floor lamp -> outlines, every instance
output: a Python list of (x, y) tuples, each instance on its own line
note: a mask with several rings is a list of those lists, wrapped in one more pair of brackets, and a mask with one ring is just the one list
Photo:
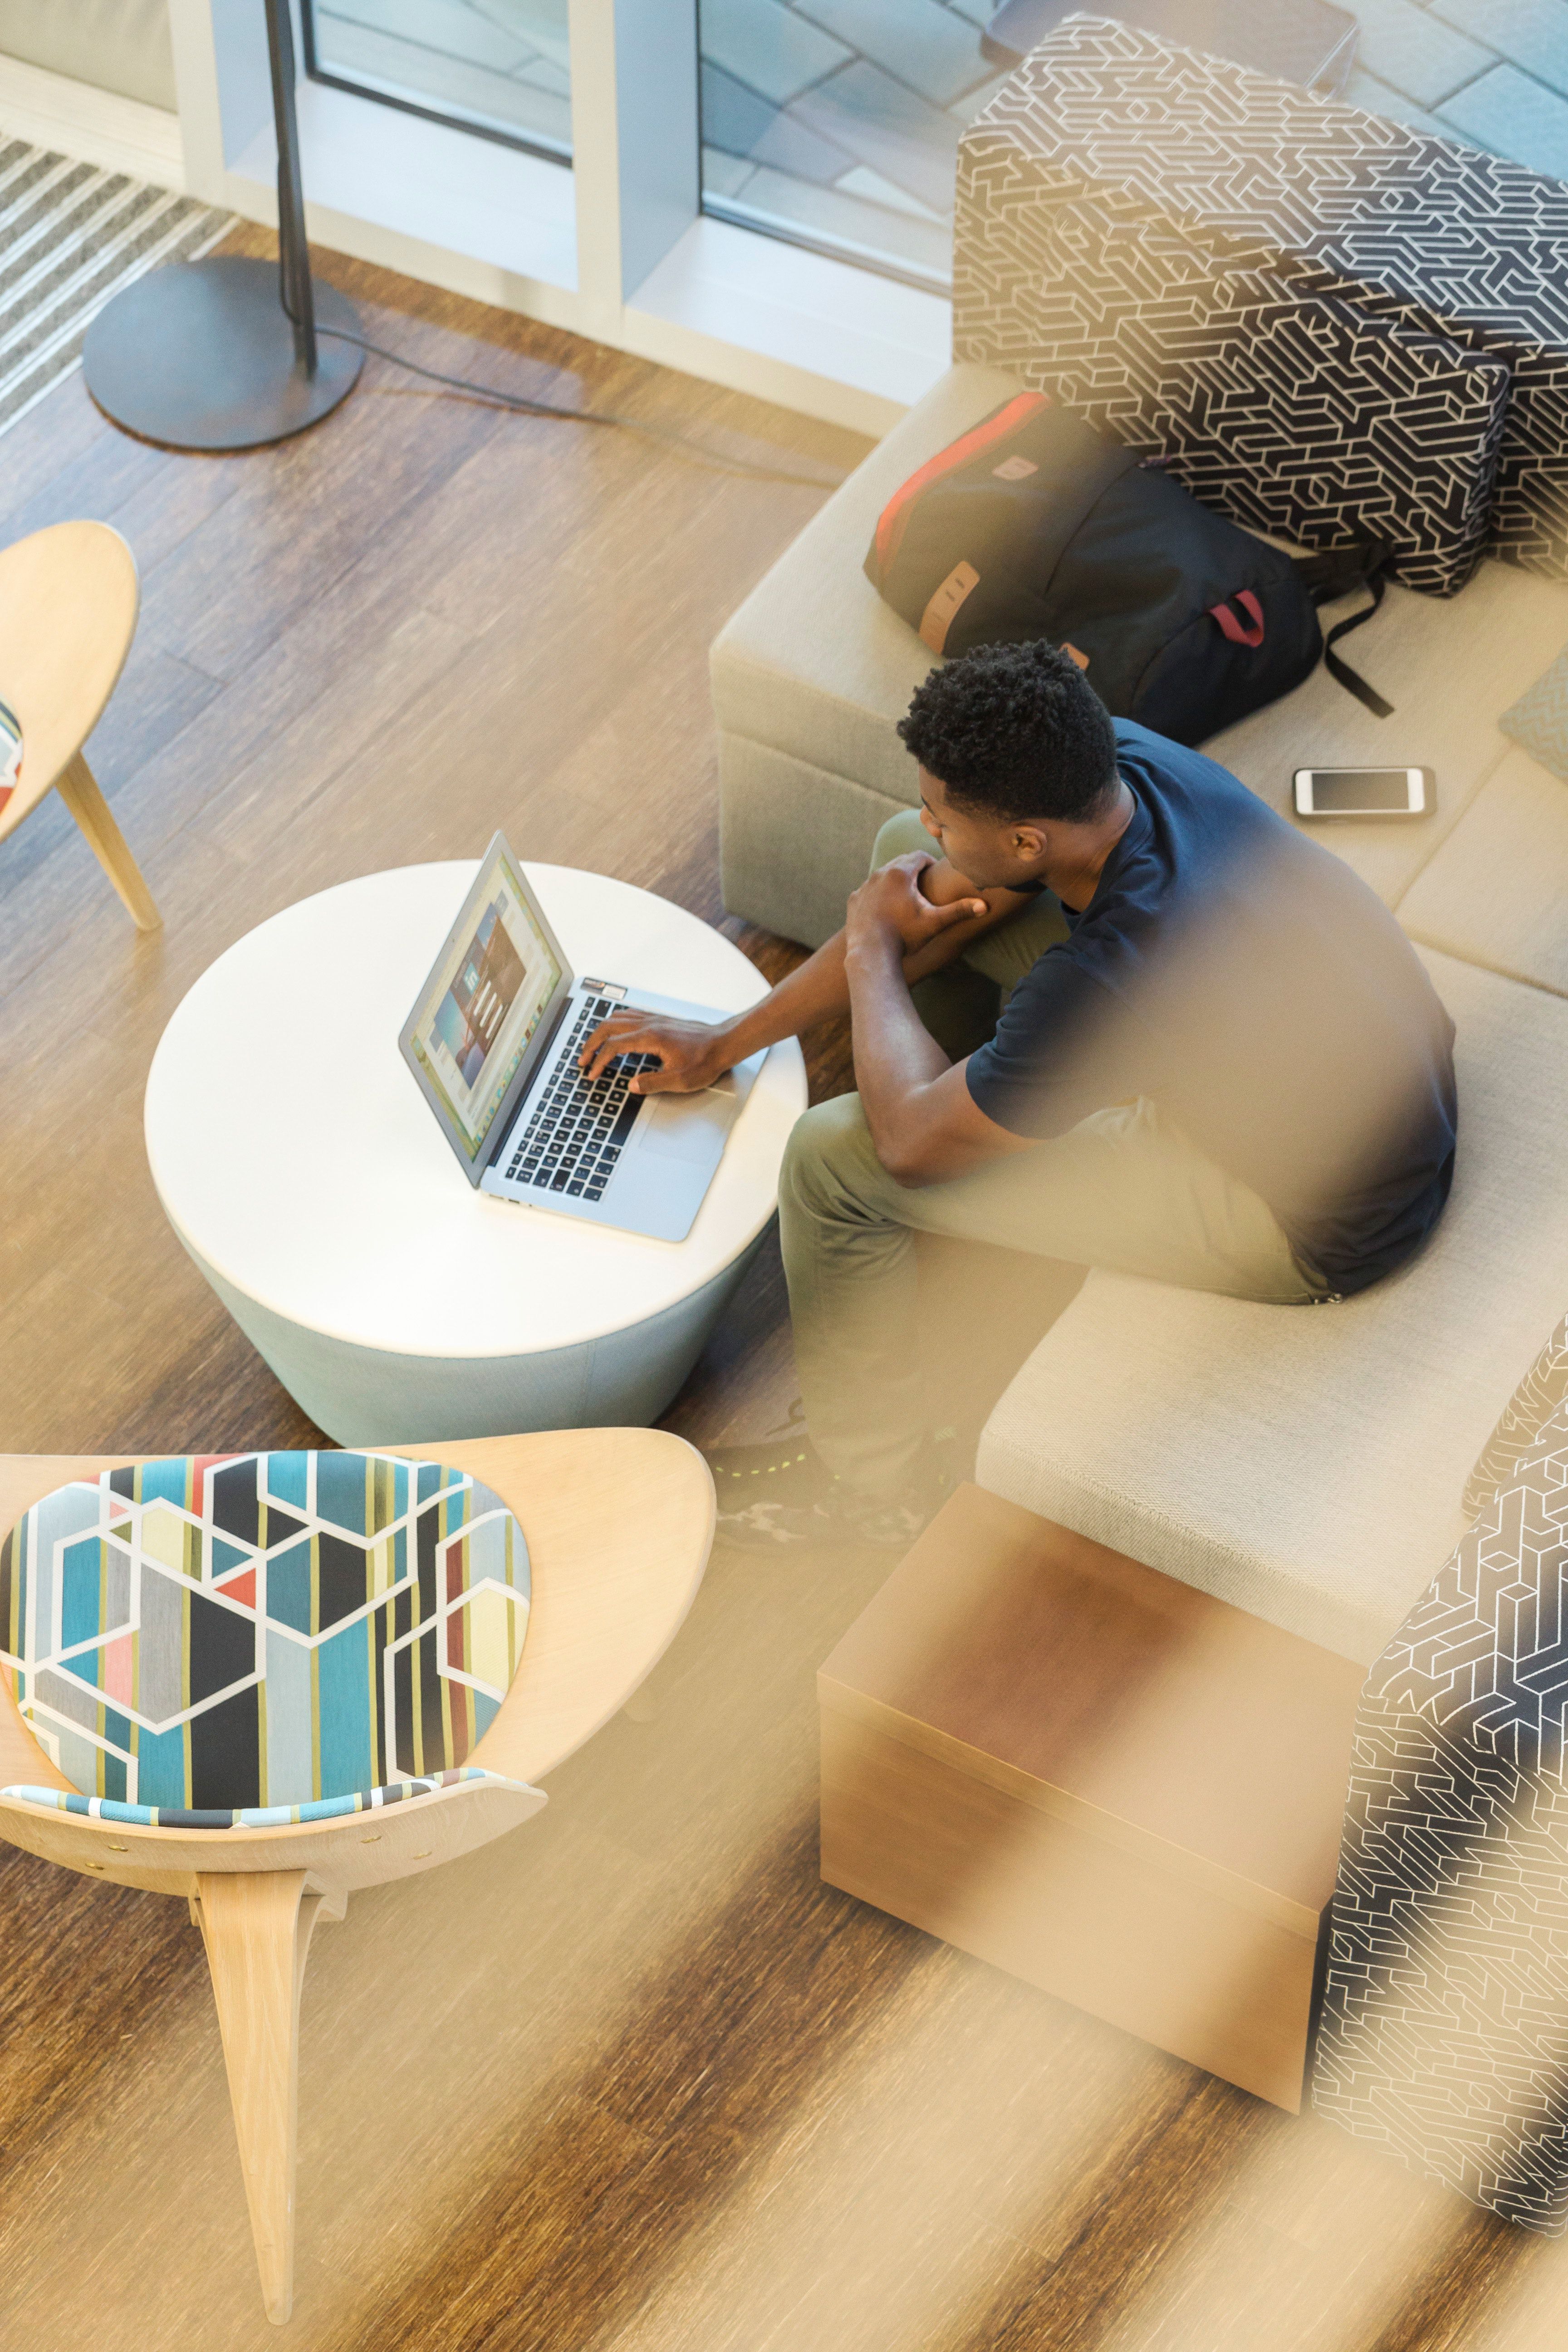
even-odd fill
[(318, 324), (355, 332), (359, 320), (352, 305), (330, 287), (312, 283), (306, 236), (295, 97), (296, 68), (289, 0), (265, 0), (277, 139), (279, 263), (230, 257), (161, 266), (115, 296), (89, 328), (83, 349), (83, 373), (91, 398), (110, 419), (135, 436), (165, 446), (195, 451), (237, 451), (273, 443), (299, 433), (333, 410), (357, 382), (364, 356), (355, 344), (318, 334)]

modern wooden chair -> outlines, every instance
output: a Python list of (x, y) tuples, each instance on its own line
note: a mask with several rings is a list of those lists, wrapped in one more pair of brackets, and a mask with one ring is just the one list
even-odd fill
[[(713, 1532), (713, 1491), (705, 1465), (689, 1445), (661, 1432), (631, 1429), (556, 1433), (363, 1451), (391, 1464), (397, 1456), (464, 1473), (511, 1513), (525, 1535), (531, 1597), (527, 1633), (510, 1687), (458, 1771), (437, 1772), (368, 1809), (279, 1825), (201, 1828), (138, 1823), (120, 1817), (139, 1808), (90, 1799), (56, 1766), (19, 1710), (9, 1676), (0, 1675), (0, 1835), (32, 1853), (98, 1878), (186, 1899), (204, 1939), (212, 1977), (263, 2294), (268, 2317), (281, 2323), (291, 2313), (300, 1996), (310, 1936), (318, 1917), (342, 1918), (350, 1892), (437, 1866), (515, 1827), (546, 1801), (535, 1785), (626, 1703), (674, 1636), (702, 1580)], [(0, 1456), (0, 1530), (15, 1528), (41, 1498), (126, 1465), (124, 1457)], [(138, 1537), (195, 1586), (244, 1574), (243, 1562), (217, 1559), (211, 1507), (205, 1556), (172, 1513), (165, 1531)], [(72, 1601), (58, 1545), (51, 1646), (70, 1653)], [(22, 1653), (14, 1552), (0, 1647)], [(475, 1681), (460, 1673), (443, 1685), (443, 1705), (454, 1708)], [(511, 1601), (491, 1585), (489, 1643)], [(111, 1708), (117, 1669), (106, 1663), (96, 1679)], [(244, 1456), (191, 1457), (205, 1475)], [(42, 1553), (43, 1512), (30, 1523), (33, 1557)], [(62, 1722), (39, 1675), (41, 1713)], [(453, 1634), (452, 1664), (477, 1664)], [(187, 1696), (195, 1633), (186, 1631)], [(275, 1620), (284, 1604), (267, 1602), (259, 1613)], [(312, 1558), (304, 1590), (323, 1571)], [(34, 1608), (45, 1588), (34, 1575)]]
[(135, 631), (139, 607), (138, 574), (131, 549), (118, 532), (100, 522), (81, 520), (53, 525), (0, 551), (0, 698), (22, 723), (23, 754), (20, 780), (0, 814), (0, 841), (20, 825), (52, 788), (58, 791), (139, 928), (152, 931), (162, 922), (155, 904), (81, 751), (121, 673)]

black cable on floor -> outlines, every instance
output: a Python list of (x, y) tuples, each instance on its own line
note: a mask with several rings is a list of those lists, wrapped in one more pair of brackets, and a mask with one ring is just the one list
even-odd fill
[(728, 474), (825, 490), (837, 488), (846, 477), (826, 478), (762, 466), (745, 459), (727, 457), (689, 440), (687, 436), (629, 416), (560, 406), (441, 373), (349, 331), (316, 324), (316, 335), (345, 341), (398, 368), (496, 407), (518, 413), (631, 431), (660, 442), (693, 463)]

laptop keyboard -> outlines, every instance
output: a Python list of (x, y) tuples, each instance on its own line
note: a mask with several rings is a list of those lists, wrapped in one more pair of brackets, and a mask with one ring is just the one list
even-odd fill
[(586, 1033), (618, 1008), (611, 1000), (595, 998), (582, 1003), (552, 1075), (537, 1101), (525, 1129), (513, 1139), (512, 1155), (503, 1172), (509, 1181), (592, 1201), (601, 1199), (644, 1098), (627, 1094), (628, 1082), (642, 1070), (658, 1066), (657, 1055), (620, 1055), (592, 1083), (578, 1067), (578, 1055)]

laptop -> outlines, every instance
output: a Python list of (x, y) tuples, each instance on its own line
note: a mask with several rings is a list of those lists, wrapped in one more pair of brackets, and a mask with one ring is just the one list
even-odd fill
[(582, 1045), (605, 1017), (624, 1008), (710, 1023), (727, 1017), (721, 1012), (608, 980), (575, 976), (518, 860), (499, 831), (482, 859), (478, 877), (400, 1034), (399, 1047), (470, 1185), (507, 1202), (668, 1241), (685, 1239), (710, 1183), (732, 1127), (766, 1056), (759, 1053), (697, 1095), (633, 1096), (628, 1081), (658, 1056), (622, 1055), (592, 1085), (576, 1066)]

